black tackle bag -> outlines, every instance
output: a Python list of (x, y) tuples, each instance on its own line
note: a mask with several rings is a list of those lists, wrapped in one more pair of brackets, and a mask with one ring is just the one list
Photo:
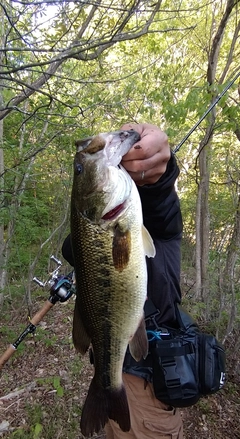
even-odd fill
[(191, 317), (181, 306), (177, 306), (176, 311), (179, 329), (169, 327), (159, 328), (155, 330), (157, 337), (153, 340), (149, 342), (149, 349), (152, 357), (153, 373), (153, 386), (156, 398), (165, 403), (174, 407), (186, 407), (195, 404), (202, 396), (206, 396), (214, 393), (218, 391), (223, 387), (225, 380), (225, 352), (223, 347), (214, 336), (203, 333)]

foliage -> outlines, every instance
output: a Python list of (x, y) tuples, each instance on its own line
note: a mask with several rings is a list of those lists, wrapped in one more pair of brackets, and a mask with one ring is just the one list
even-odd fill
[[(69, 207), (75, 139), (116, 128), (126, 121), (148, 121), (158, 125), (167, 132), (173, 150), (238, 70), (239, 54), (235, 44), (240, 35), (237, 20), (239, 1), (234, 4), (219, 49), (215, 81), (210, 85), (207, 79), (208, 65), (215, 36), (227, 7), (234, 3), (230, 0), (220, 2), (172, 1), (147, 2), (139, 1), (115, 1), (109, 2), (40, 2), (2, 2), (1, 11), (2, 23), (1, 34), (4, 50), (1, 60), (1, 77), (0, 92), (3, 103), (0, 110), (0, 118), (3, 122), (2, 150), (4, 155), (4, 167), (1, 197), (0, 221), (4, 226), (4, 246), (1, 250), (1, 271), (7, 271), (9, 281), (5, 286), (6, 295), (11, 283), (28, 282), (33, 269), (41, 274), (47, 265), (50, 253), (59, 254), (62, 242), (69, 229)], [(222, 301), (229, 304), (230, 293), (221, 294), (218, 274), (222, 276), (234, 228), (239, 189), (239, 139), (237, 135), (239, 128), (239, 97), (236, 83), (217, 105), (209, 162), (210, 182), (208, 198), (209, 203), (210, 235), (209, 272), (212, 277), (212, 304)], [(199, 146), (209, 125), (207, 117), (183, 145), (177, 156), (181, 172), (178, 185), (184, 222), (185, 250), (183, 266), (189, 276), (193, 276), (196, 235), (196, 212), (197, 192), (201, 179), (199, 172)], [(209, 305), (208, 314), (212, 316), (213, 308)], [(235, 282), (239, 278), (235, 270)]]

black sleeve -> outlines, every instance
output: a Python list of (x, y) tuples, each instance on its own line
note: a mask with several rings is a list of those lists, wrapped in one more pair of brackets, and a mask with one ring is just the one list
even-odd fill
[(166, 171), (156, 184), (150, 185), (138, 186), (138, 188), (142, 204), (143, 216), (144, 224), (153, 238), (167, 240), (179, 235), (182, 231), (182, 219), (179, 202), (179, 199), (174, 186), (179, 173), (179, 169), (174, 156), (173, 153), (168, 163)]
[(175, 190), (175, 182), (179, 174), (179, 170), (174, 156), (172, 154), (165, 173), (156, 184), (137, 187), (138, 188), (142, 203), (144, 224), (150, 233), (154, 241), (156, 252), (155, 258), (147, 258), (148, 276), (148, 295), (160, 312), (159, 324), (168, 323), (173, 324), (176, 318), (175, 311), (175, 304), (181, 302), (180, 277), (180, 271), (181, 255), (180, 250), (182, 230), (182, 220), (179, 199)]

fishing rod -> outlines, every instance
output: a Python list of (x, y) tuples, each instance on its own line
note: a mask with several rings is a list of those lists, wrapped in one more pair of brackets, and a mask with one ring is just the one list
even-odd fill
[[(32, 333), (36, 330), (36, 326), (57, 301), (66, 302), (75, 292), (75, 286), (73, 278), (74, 274), (73, 271), (66, 276), (59, 276), (59, 270), (62, 264), (53, 254), (50, 259), (57, 263), (57, 267), (53, 272), (48, 280), (44, 282), (35, 277), (33, 279), (39, 286), (44, 288), (48, 284), (50, 287), (50, 296), (40, 311), (36, 313), (32, 319), (31, 319), (29, 324), (13, 344), (10, 345), (0, 358), (0, 370), (13, 354), (15, 352), (19, 345), (25, 338), (28, 334)], [(238, 78), (240, 75), (240, 70), (216, 98), (199, 120), (176, 147), (173, 151), (175, 155), (185, 142), (201, 123), (210, 112), (216, 105)]]
[(67, 301), (75, 292), (74, 271), (70, 272), (68, 275), (64, 276), (59, 274), (59, 272), (62, 262), (52, 255), (49, 259), (53, 261), (57, 264), (57, 268), (51, 273), (49, 278), (44, 283), (36, 277), (33, 278), (33, 281), (43, 288), (47, 286), (50, 287), (50, 295), (48, 299), (44, 304), (42, 308), (34, 315), (29, 324), (19, 336), (15, 342), (9, 345), (9, 346), (0, 358), (0, 371), (4, 365), (16, 351), (20, 343), (24, 340), (27, 335), (35, 332), (36, 328), (39, 323), (51, 308), (58, 302), (62, 303)]
[(217, 96), (215, 100), (209, 107), (206, 111), (198, 121), (191, 129), (178, 145), (176, 147), (173, 151), (174, 154), (176, 154), (185, 142), (196, 129), (210, 112), (217, 104), (220, 100), (234, 83), (238, 78), (240, 75), (240, 70), (228, 84), (221, 93)]

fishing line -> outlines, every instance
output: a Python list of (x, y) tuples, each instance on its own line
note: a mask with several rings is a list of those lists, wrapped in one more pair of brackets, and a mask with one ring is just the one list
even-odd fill
[(176, 154), (184, 143), (201, 123), (210, 112), (216, 105), (219, 101), (224, 95), (228, 90), (234, 83), (240, 75), (240, 70), (235, 76), (228, 84), (222, 92), (218, 95), (216, 99), (209, 107), (203, 115), (182, 140), (173, 151), (174, 154)]

